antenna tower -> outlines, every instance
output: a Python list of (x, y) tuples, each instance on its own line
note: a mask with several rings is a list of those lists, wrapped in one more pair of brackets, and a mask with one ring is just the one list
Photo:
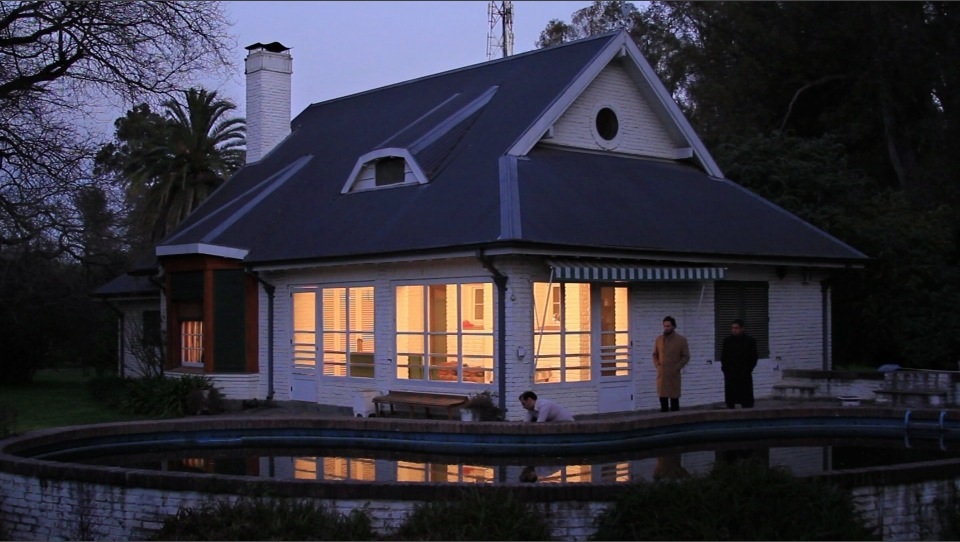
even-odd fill
[(491, 60), (512, 55), (514, 42), (513, 23), (513, 12), (512, 1), (507, 0), (501, 2), (489, 1), (488, 9), (489, 30), (487, 40), (487, 59)]

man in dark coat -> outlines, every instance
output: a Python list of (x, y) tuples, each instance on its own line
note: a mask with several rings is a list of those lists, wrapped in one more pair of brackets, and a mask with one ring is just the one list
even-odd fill
[(743, 408), (752, 408), (754, 404), (754, 395), (752, 377), (752, 372), (756, 366), (758, 359), (756, 340), (745, 333), (745, 325), (743, 320), (737, 319), (731, 323), (731, 335), (724, 339), (722, 350), (721, 362), (724, 379), (724, 394), (726, 406), (730, 408), (735, 408), (736, 402), (742, 404)]

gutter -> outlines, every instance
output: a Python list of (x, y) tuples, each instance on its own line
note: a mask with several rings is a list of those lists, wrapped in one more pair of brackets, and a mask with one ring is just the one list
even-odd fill
[(255, 280), (263, 286), (264, 290), (268, 297), (268, 391), (266, 401), (272, 401), (275, 394), (274, 383), (274, 305), (275, 291), (276, 287), (262, 279), (256, 271), (246, 269), (246, 272), (252, 276)]
[(506, 294), (508, 277), (500, 272), (493, 264), (492, 260), (484, 254), (483, 249), (477, 249), (476, 256), (484, 268), (491, 272), (495, 284), (497, 288), (497, 310), (498, 348), (497, 357), (499, 367), (497, 373), (499, 402), (498, 406), (505, 415), (507, 410), (506, 404)]

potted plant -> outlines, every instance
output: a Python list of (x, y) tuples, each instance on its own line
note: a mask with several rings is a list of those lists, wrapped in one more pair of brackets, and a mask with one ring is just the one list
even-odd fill
[(470, 395), (465, 403), (460, 407), (461, 417), (462, 421), (498, 421), (501, 417), (501, 410), (496, 404), (494, 400), (497, 396), (497, 393), (490, 390), (485, 390)]

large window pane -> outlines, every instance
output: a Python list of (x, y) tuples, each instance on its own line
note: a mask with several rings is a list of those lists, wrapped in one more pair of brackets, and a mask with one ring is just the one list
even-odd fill
[(534, 333), (535, 361), (534, 381), (541, 383), (579, 382), (591, 380), (591, 317), (591, 288), (590, 284), (572, 283), (551, 284), (543, 283), (534, 283), (535, 324)]
[(489, 384), (493, 382), (493, 329), (492, 285), (487, 283), (398, 286), (396, 290), (397, 308), (397, 377), (406, 379), (453, 382), (468, 382)]
[(328, 376), (345, 376), (367, 378), (374, 378), (374, 287), (335, 287), (322, 289), (323, 341), (323, 373)]

